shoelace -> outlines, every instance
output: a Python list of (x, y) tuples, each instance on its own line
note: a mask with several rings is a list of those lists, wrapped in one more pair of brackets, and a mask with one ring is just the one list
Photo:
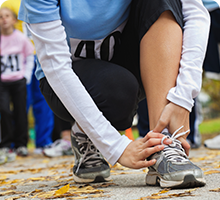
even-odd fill
[(100, 158), (100, 154), (98, 150), (87, 136), (83, 137), (84, 136), (78, 136), (77, 135), (76, 140), (80, 148), (80, 152), (83, 153), (83, 156), (78, 165), (76, 172), (77, 173), (81, 165), (83, 164), (87, 167), (89, 168), (94, 167), (95, 164), (97, 166), (102, 164), (102, 159)]
[[(180, 141), (176, 139), (179, 138), (181, 136), (182, 136), (189, 132), (191, 130), (184, 131), (186, 132), (178, 133), (178, 134), (176, 133), (184, 127), (185, 126), (182, 126), (174, 132), (171, 137), (167, 135), (162, 138), (161, 145), (162, 143), (165, 147), (163, 151), (164, 154), (166, 158), (170, 161), (184, 162), (188, 161), (188, 159), (184, 149), (183, 149)], [(167, 145), (163, 143), (166, 138), (171, 139), (172, 141), (172, 143), (168, 145)]]

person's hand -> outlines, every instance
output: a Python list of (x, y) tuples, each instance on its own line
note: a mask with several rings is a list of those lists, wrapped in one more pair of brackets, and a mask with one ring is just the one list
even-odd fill
[[(170, 102), (165, 107), (155, 128), (152, 130), (155, 132), (160, 132), (165, 128), (167, 127), (170, 133), (173, 134), (176, 130), (182, 126), (185, 126), (177, 133), (188, 131), (189, 129), (189, 111), (184, 108)], [(178, 139), (182, 144), (183, 148), (184, 148), (187, 155), (189, 155), (189, 152), (190, 146), (186, 140), (187, 136), (188, 136), (189, 132), (188, 133), (178, 138)]]
[[(151, 166), (155, 164), (156, 160), (155, 159), (148, 161), (147, 162), (146, 158), (155, 153), (164, 149), (164, 145), (161, 145), (161, 140), (164, 136), (164, 135), (159, 133), (149, 132), (144, 138), (134, 141), (133, 141), (128, 145), (119, 159), (118, 162), (122, 165), (129, 168), (138, 169)], [(165, 139), (164, 143), (167, 144), (171, 144), (172, 142), (171, 140), (167, 139)]]

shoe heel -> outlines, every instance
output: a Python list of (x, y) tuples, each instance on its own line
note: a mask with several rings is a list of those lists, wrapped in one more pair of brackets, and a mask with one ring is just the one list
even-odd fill
[(158, 185), (157, 179), (158, 173), (153, 171), (149, 171), (147, 175), (146, 176), (145, 183), (148, 185), (154, 186)]

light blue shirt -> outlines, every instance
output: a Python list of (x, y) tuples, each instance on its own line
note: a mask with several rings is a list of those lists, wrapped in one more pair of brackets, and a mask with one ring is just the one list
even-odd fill
[(61, 19), (66, 31), (68, 37), (80, 39), (85, 40), (95, 40), (104, 38), (126, 20), (128, 16), (131, 0), (101, 0), (97, 1), (85, 0), (37, 0), (22, 0), (19, 13), (19, 19), (26, 22), (31, 24), (36, 23), (47, 22)]
[(220, 0), (203, 0), (203, 3), (206, 8), (210, 11), (217, 9), (220, 7)]

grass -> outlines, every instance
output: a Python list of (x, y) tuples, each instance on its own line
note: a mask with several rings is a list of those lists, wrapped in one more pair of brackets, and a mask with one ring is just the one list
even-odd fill
[(199, 129), (201, 134), (208, 134), (219, 133), (220, 135), (220, 118), (215, 119), (203, 121), (199, 126)]

